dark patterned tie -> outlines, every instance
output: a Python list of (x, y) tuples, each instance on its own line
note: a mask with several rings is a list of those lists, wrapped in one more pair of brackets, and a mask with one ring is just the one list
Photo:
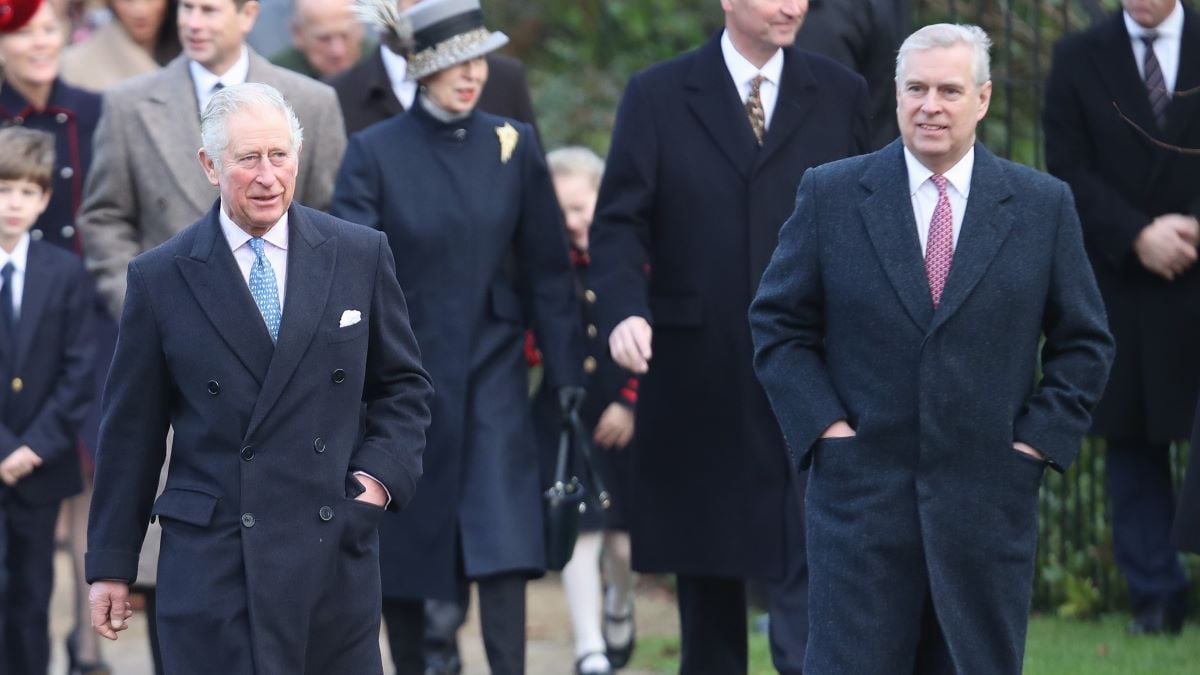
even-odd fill
[(1143, 63), (1144, 80), (1151, 107), (1157, 123), (1160, 129), (1165, 128), (1166, 116), (1166, 109), (1172, 97), (1167, 89), (1161, 68), (1153, 48), (1154, 43), (1158, 37), (1157, 31), (1146, 31), (1140, 38), (1145, 47)]
[(765, 113), (761, 99), (761, 84), (766, 80), (761, 74), (755, 76), (750, 82), (750, 92), (745, 105), (750, 124), (759, 146), (763, 145), (765, 134)]
[(926, 247), (925, 266), (933, 304), (935, 309), (939, 306), (954, 254), (953, 231), (953, 219), (952, 210), (947, 191), (948, 180), (943, 176), (935, 175), (930, 178), (938, 189), (938, 200), (930, 222)]

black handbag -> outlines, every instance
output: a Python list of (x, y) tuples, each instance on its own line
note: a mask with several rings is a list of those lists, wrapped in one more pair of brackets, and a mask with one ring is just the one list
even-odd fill
[(573, 410), (563, 419), (556, 462), (554, 482), (544, 493), (544, 515), (546, 568), (552, 571), (561, 571), (571, 559), (579, 530), (580, 518), (586, 509), (585, 490), (577, 476), (573, 475), (574, 461), (577, 457), (597, 492), (597, 501), (603, 510), (611, 506), (610, 497), (592, 464), (590, 443), (577, 412)]

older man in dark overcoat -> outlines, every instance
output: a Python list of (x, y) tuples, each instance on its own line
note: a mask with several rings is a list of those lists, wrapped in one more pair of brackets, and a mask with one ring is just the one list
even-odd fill
[(1077, 453), (1093, 406), (1103, 390), (1113, 351), (1101, 299), (1087, 261), (1070, 191), (1061, 181), (996, 157), (975, 140), (976, 123), (986, 115), (991, 93), (986, 36), (979, 27), (939, 24), (916, 31), (901, 47), (897, 65), (897, 102), (902, 139), (871, 155), (833, 163), (808, 172), (750, 312), (757, 370), (800, 467), (809, 464), (806, 512), (810, 573), (810, 631), (804, 672), (825, 674), (904, 673), (1021, 673), (1036, 548), (1038, 490), (1046, 465), (1065, 470)]
[(1066, 38), (1056, 46), (1044, 109), (1047, 170), (1070, 184), (1077, 203), (1091, 262), (1107, 307), (1118, 350), (1109, 387), (1096, 410), (1093, 432), (1107, 440), (1106, 464), (1116, 564), (1129, 585), (1134, 619), (1129, 629), (1142, 633), (1179, 632), (1185, 614), (1188, 580), (1168, 537), (1175, 508), (1170, 463), (1170, 445), (1188, 437), (1200, 382), (1200, 272), (1196, 268), (1200, 220), (1200, 99), (1200, 17), (1177, 0), (1122, 0), (1124, 8), (1086, 32)]
[(633, 451), (631, 530), (634, 567), (649, 573), (677, 573), (683, 647), (683, 673), (746, 672), (745, 578), (782, 580), (791, 571), (791, 590), (772, 593), (772, 632), (777, 668), (799, 672), (805, 620), (802, 521), (782, 438), (751, 367), (752, 345), (744, 316), (776, 241), (778, 228), (791, 211), (796, 185), (807, 168), (867, 149), (866, 88), (863, 79), (832, 60), (791, 47), (807, 8), (804, 0), (724, 0), (725, 29), (697, 50), (645, 70), (631, 78), (621, 103), (592, 233), (593, 287), (586, 297), (596, 304), (616, 361), (630, 370), (646, 372), (652, 333), (654, 360), (640, 386), (638, 426)]
[[(201, 123), (201, 165), (222, 196), (208, 214), (164, 244), (132, 260), (117, 349), (107, 386), (87, 552), (93, 627), (112, 640), (125, 625), (128, 585), (136, 580), (139, 550), (149, 520), (158, 517), (163, 529), (158, 569), (158, 630), (166, 672), (283, 675), (383, 672), (379, 648), (380, 596), (377, 525), (387, 509), (400, 510), (412, 499), (421, 470), (432, 387), (422, 367), (386, 236), (292, 203), (302, 142), (297, 118), (276, 90), (264, 84), (249, 83), (225, 88), (214, 96)], [(155, 499), (169, 426), (174, 430), (172, 455), (162, 495)]]

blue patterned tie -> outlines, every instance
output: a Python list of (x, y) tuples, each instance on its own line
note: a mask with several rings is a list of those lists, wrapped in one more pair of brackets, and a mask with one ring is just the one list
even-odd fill
[(281, 318), (281, 310), (275, 274), (273, 268), (264, 251), (264, 243), (262, 237), (254, 237), (248, 242), (256, 257), (249, 274), (249, 286), (252, 296), (261, 312), (273, 342), (277, 340)]

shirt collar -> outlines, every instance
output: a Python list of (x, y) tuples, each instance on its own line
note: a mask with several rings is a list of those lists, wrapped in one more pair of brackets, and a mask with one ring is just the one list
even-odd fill
[(735, 84), (740, 87), (743, 83), (747, 83), (757, 75), (761, 74), (768, 82), (778, 86), (781, 78), (784, 58), (782, 49), (778, 49), (772, 57), (759, 69), (750, 62), (737, 50), (728, 34), (728, 31), (724, 31), (721, 40), (722, 51), (727, 68)]
[[(235, 251), (246, 244), (253, 237), (231, 220), (225, 210), (223, 199), (219, 211), (219, 221), (224, 235), (229, 244), (231, 251)], [(263, 236), (263, 240), (285, 251), (288, 249), (288, 212), (285, 212), (278, 222)]]
[(222, 75), (218, 76), (199, 63), (193, 60), (189, 61), (189, 69), (198, 93), (206, 94), (211, 93), (212, 89), (218, 82), (227, 87), (246, 82), (248, 78), (249, 64), (248, 48), (243, 44), (238, 61)]
[(393, 52), (384, 45), (380, 45), (382, 59), (385, 70), (393, 87), (406, 82), (407, 66), (407, 62), (406, 58)]
[[(974, 147), (972, 146), (964, 156), (956, 164), (943, 174), (949, 183), (964, 199), (968, 197), (973, 170), (974, 158)], [(910, 196), (915, 195), (919, 188), (934, 175), (932, 171), (926, 167), (905, 146), (904, 153), (910, 190)]]
[(1138, 40), (1149, 31), (1154, 31), (1159, 38), (1179, 39), (1181, 37), (1184, 19), (1184, 12), (1181, 0), (1176, 0), (1174, 10), (1155, 28), (1146, 28), (1136, 23), (1126, 11), (1122, 12), (1127, 32), (1133, 40)]
[(28, 251), (31, 239), (29, 232), (26, 232), (19, 240), (11, 253), (0, 249), (0, 268), (6, 263), (11, 262), (16, 272), (23, 272), (26, 268)]

